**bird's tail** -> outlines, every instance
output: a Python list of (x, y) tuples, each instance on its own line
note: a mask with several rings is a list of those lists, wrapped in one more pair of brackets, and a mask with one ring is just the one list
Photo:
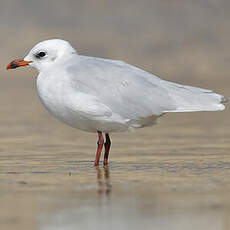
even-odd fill
[(204, 111), (215, 111), (224, 110), (225, 108), (224, 103), (228, 103), (228, 99), (225, 97), (210, 90), (194, 87), (183, 85), (178, 84), (174, 83), (170, 83), (167, 87), (168, 88), (169, 96), (171, 97), (175, 104), (176, 109), (167, 111), (164, 112), (183, 112)]

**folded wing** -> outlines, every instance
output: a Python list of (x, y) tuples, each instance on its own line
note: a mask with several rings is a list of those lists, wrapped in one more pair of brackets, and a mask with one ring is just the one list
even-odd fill
[(207, 111), (224, 110), (223, 102), (227, 100), (221, 95), (215, 93), (210, 90), (187, 86), (165, 81), (153, 75), (138, 68), (120, 61), (116, 61), (105, 59), (82, 56), (80, 56), (80, 59), (71, 61), (67, 67), (68, 75), (71, 75), (71, 84), (74, 90), (91, 95), (97, 98), (97, 100), (108, 108), (112, 113), (116, 113), (125, 118), (132, 119), (137, 119), (147, 117), (154, 115), (158, 116), (164, 113), (173, 112)]

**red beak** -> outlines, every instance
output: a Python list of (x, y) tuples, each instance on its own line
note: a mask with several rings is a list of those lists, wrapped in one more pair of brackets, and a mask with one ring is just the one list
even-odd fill
[(18, 68), (18, 67), (22, 66), (26, 66), (33, 61), (25, 61), (22, 59), (17, 59), (13, 61), (8, 64), (6, 68), (7, 70), (12, 69)]

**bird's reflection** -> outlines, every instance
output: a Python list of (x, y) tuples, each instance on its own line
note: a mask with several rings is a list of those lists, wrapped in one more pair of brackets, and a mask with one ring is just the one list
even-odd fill
[(98, 190), (98, 194), (102, 195), (105, 194), (106, 196), (110, 194), (112, 190), (112, 187), (110, 179), (110, 171), (109, 166), (105, 166), (102, 168), (101, 168), (98, 166), (96, 166), (97, 174)]

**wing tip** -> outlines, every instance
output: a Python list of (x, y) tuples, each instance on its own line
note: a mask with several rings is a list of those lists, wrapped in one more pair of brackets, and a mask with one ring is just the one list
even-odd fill
[(219, 102), (223, 103), (221, 104), (228, 103), (229, 99), (223, 96), (221, 97), (221, 101)]

